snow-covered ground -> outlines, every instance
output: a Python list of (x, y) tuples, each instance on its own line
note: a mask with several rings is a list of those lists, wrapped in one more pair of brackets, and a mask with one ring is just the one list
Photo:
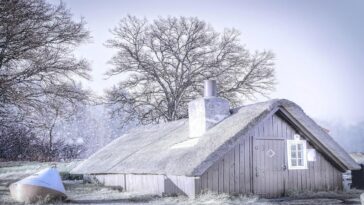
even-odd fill
[[(114, 205), (119, 204), (144, 204), (167, 205), (175, 204), (182, 205), (191, 205), (195, 204), (202, 205), (228, 204), (232, 205), (243, 204), (280, 204), (284, 205), (305, 204), (360, 204), (359, 197), (361, 191), (357, 190), (336, 193), (330, 192), (308, 193), (296, 193), (294, 196), (276, 199), (262, 199), (255, 196), (232, 196), (221, 194), (220, 195), (209, 193), (202, 195), (196, 199), (190, 199), (186, 197), (160, 197), (119, 191), (93, 184), (86, 184), (79, 180), (70, 181), (65, 179), (64, 183), (69, 200), (65, 202), (53, 202), (56, 204), (67, 204), (71, 205), (80, 204)], [(4, 163), (0, 162), (0, 204), (20, 204), (13, 201), (9, 194), (8, 185), (18, 179), (29, 175), (44, 168), (52, 165), (54, 163), (22, 162), (8, 162)], [(78, 161), (69, 163), (56, 163), (60, 172), (66, 172), (73, 168)]]

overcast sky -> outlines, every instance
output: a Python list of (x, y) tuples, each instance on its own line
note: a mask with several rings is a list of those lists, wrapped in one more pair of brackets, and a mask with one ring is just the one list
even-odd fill
[[(105, 88), (109, 88), (116, 83), (117, 79), (104, 80), (104, 73), (112, 66), (106, 63), (111, 58), (115, 51), (104, 46), (105, 41), (113, 36), (108, 31), (117, 25), (120, 19), (128, 14), (151, 19), (161, 16), (188, 16), (197, 17), (207, 22), (217, 30), (234, 27), (242, 32), (242, 42), (249, 50), (272, 50), (276, 55), (276, 73), (278, 84), (271, 98), (285, 98), (293, 101), (300, 105), (310, 116), (321, 120), (340, 121), (351, 124), (364, 120), (364, 1), (356, 0), (338, 1), (274, 1), (266, 0), (238, 1), (189, 0), (177, 1), (167, 0), (161, 1), (143, 0), (63, 0), (76, 18), (84, 17), (87, 22), (87, 26), (93, 36), (92, 43), (80, 47), (75, 53), (91, 61), (93, 81), (84, 84), (101, 96)], [(49, 0), (53, 2), (59, 1)]]

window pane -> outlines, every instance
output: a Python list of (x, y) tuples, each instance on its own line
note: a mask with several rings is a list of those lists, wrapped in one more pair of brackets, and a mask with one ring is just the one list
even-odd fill
[(296, 144), (292, 144), (291, 147), (291, 152), (297, 151), (296, 150)]
[(298, 158), (302, 158), (302, 151), (298, 151), (298, 152), (297, 155), (298, 153)]
[(291, 154), (291, 159), (295, 159), (297, 156), (296, 155), (296, 151), (292, 151)]
[(302, 150), (302, 144), (297, 144), (297, 148), (299, 151)]
[(303, 166), (303, 160), (302, 159), (298, 159), (298, 166)]
[(296, 160), (294, 159), (292, 159), (291, 162), (292, 166), (297, 166)]

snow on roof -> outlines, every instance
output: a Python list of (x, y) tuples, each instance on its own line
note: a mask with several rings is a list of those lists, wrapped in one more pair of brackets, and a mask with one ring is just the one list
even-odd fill
[(268, 101), (240, 107), (232, 110), (233, 114), (209, 130), (201, 137), (198, 140), (189, 138), (188, 125), (188, 119), (184, 119), (172, 122), (162, 124), (145, 126), (132, 129), (127, 133), (113, 141), (91, 156), (72, 171), (74, 173), (94, 174), (103, 173), (122, 173), (145, 174), (161, 174), (176, 175), (197, 176), (201, 175), (204, 171), (231, 149), (236, 143), (238, 138), (243, 135), (251, 128), (259, 122), (270, 113), (282, 106), (294, 117), (338, 158), (348, 169), (357, 169), (358, 165), (353, 160), (339, 145), (310, 118), (306, 115), (300, 107), (294, 103), (287, 100), (270, 100)]
[(353, 170), (362, 169), (347, 152), (329, 135), (327, 131), (315, 123), (310, 117), (306, 115), (300, 107), (292, 102), (290, 106), (284, 106), (293, 117), (301, 123), (319, 142), (323, 145), (340, 161), (345, 165), (348, 170)]
[(353, 152), (355, 153), (351, 153), (350, 156), (359, 164), (364, 164), (364, 153), (362, 152)]

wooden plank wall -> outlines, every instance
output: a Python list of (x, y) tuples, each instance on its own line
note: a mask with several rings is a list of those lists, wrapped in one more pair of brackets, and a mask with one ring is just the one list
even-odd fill
[[(196, 190), (205, 191), (210, 191), (220, 193), (227, 193), (231, 194), (238, 193), (252, 193), (254, 189), (252, 181), (252, 150), (251, 143), (253, 139), (293, 139), (293, 135), (297, 132), (287, 122), (277, 115), (272, 115), (244, 136), (242, 136), (236, 147), (227, 153), (218, 161), (209, 168), (201, 177), (200, 181), (196, 185)], [(342, 190), (342, 173), (328, 161), (318, 150), (316, 153), (316, 161), (312, 162), (308, 162), (308, 169), (304, 170), (286, 170), (284, 174), (285, 193), (297, 191)], [(308, 143), (307, 148), (309, 149), (314, 148)], [(285, 159), (287, 154), (285, 149)], [(267, 183), (271, 183), (269, 180)]]
[(113, 186), (122, 187), (123, 191), (144, 193), (148, 194), (163, 195), (184, 195), (192, 197), (195, 197), (195, 177), (178, 176), (152, 175), (130, 174), (101, 174), (92, 176), (100, 183), (106, 186)]
[(231, 194), (240, 193), (251, 193), (251, 179), (250, 175), (251, 171), (251, 160), (250, 156), (251, 150), (250, 138), (248, 137), (246, 138), (242, 138), (238, 145), (230, 151), (222, 158), (216, 163), (207, 170), (201, 177), (198, 189), (202, 192), (210, 191), (220, 193), (227, 193)]
[(125, 175), (123, 174), (114, 174), (110, 175), (92, 175), (98, 182), (106, 186), (112, 186), (123, 187), (121, 188), (125, 189)]
[[(342, 190), (342, 173), (327, 160), (320, 152), (316, 150), (316, 161), (311, 162), (310, 160), (308, 163), (308, 169), (302, 170), (288, 170), (285, 172), (286, 176), (285, 186), (286, 192), (303, 191), (317, 191)], [(275, 138), (293, 139), (293, 136), (296, 132), (293, 127), (288, 124), (285, 120), (274, 114), (272, 117), (268, 119), (259, 127), (257, 132), (255, 136), (258, 138), (268, 138), (271, 136)], [(307, 149), (315, 149), (308, 141), (307, 145)], [(285, 160), (286, 164), (287, 164), (287, 159)], [(287, 156), (287, 153), (284, 154)]]
[(131, 192), (136, 192), (143, 193), (160, 195), (164, 193), (165, 188), (164, 190), (165, 177), (162, 175), (139, 175), (127, 174), (125, 175), (126, 183), (126, 191)]
[(164, 194), (169, 195), (183, 195), (193, 197), (191, 198), (195, 197), (195, 177), (177, 176), (173, 176), (167, 175), (165, 179), (164, 188)]

